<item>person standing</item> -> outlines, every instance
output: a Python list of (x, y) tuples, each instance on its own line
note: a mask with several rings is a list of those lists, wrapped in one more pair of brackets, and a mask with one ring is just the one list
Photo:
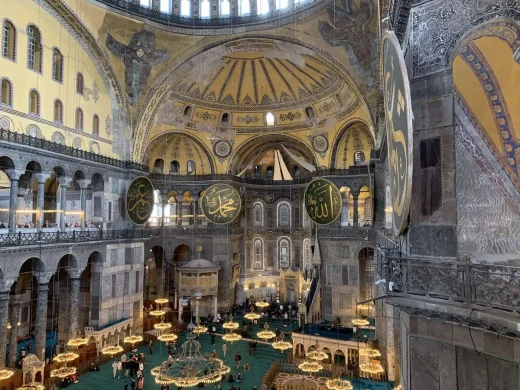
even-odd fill
[(213, 347), (215, 344), (215, 333), (212, 331), (210, 334), (211, 338), (211, 343)]
[(118, 365), (118, 363), (115, 359), (112, 364), (113, 372), (113, 378), (115, 379), (117, 371)]
[(242, 360), (241, 356), (239, 352), (237, 352), (235, 356), (235, 360), (237, 368), (237, 370), (239, 369), (241, 360)]
[(223, 344), (222, 348), (223, 350), (223, 356), (226, 357), (227, 349), (227, 344)]
[(132, 376), (131, 385), (131, 389), (134, 390), (136, 386), (136, 382), (134, 378)]
[(120, 360), (117, 364), (118, 378), (119, 380), (121, 377), (121, 372), (123, 368), (122, 362)]
[(123, 370), (125, 370), (125, 376), (128, 376), (127, 362), (127, 358), (126, 353), (123, 353), (120, 359), (120, 362), (121, 360)]
[(212, 356), (215, 360), (217, 358), (217, 354), (215, 348), (212, 353)]
[(149, 345), (149, 352), (151, 356), (153, 353), (153, 344), (152, 340), (150, 340)]
[(125, 379), (124, 386), (124, 390), (128, 390), (128, 384), (126, 380)]

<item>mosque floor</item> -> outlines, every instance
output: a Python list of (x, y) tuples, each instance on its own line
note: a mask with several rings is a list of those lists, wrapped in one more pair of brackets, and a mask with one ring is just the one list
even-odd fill
[[(287, 360), (287, 352), (282, 353), (273, 349), (270, 345), (259, 343), (255, 356), (249, 355), (247, 341), (243, 340), (233, 343), (228, 343), (226, 356), (224, 358), (222, 348), (223, 342), (221, 337), (217, 336), (215, 346), (211, 346), (211, 337), (207, 334), (200, 337), (201, 353), (210, 353), (215, 349), (218, 357), (222, 359), (231, 368), (231, 372), (236, 376), (237, 371), (234, 357), (238, 351), (242, 357), (242, 364), (239, 370), (242, 377), (242, 383), (233, 383), (238, 390), (251, 390), (255, 387), (260, 390), (262, 378), (275, 359)], [(103, 390), (124, 389), (125, 380), (127, 381), (129, 390), (131, 379), (123, 376), (113, 379), (111, 361), (101, 366), (100, 372), (90, 372), (79, 377), (79, 383), (68, 386), (75, 390)], [(155, 342), (153, 355), (149, 355), (148, 347), (141, 347), (138, 352), (144, 352), (146, 356), (145, 362), (144, 383), (144, 389), (160, 389), (160, 385), (156, 384), (150, 370), (167, 359), (167, 349), (165, 343)], [(354, 390), (385, 390), (389, 389), (388, 384), (368, 381), (354, 381)], [(243, 366), (244, 362), (249, 362), (251, 370), (244, 373)], [(222, 384), (222, 390), (228, 390), (232, 385), (226, 382)], [(179, 347), (185, 339), (182, 334), (178, 343)], [(216, 385), (206, 385), (210, 389), (214, 389)], [(169, 389), (176, 389), (172, 384)]]

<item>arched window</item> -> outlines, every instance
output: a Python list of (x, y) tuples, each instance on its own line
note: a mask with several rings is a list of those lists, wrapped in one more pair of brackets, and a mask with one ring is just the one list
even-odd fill
[(269, 112), (266, 115), (266, 125), (269, 126), (274, 126), (275, 124), (275, 118), (273, 113)]
[(40, 114), (40, 97), (39, 92), (33, 89), (30, 91), (29, 98), (29, 113), (33, 115), (39, 116)]
[(171, 0), (160, 0), (160, 12), (165, 13), (171, 13)]
[(16, 30), (14, 26), (10, 21), (4, 20), (3, 27), (2, 50), (2, 56), (11, 60), (14, 61), (16, 60)]
[(261, 202), (255, 202), (253, 206), (253, 213), (252, 218), (254, 227), (262, 227), (263, 225), (263, 221), (264, 215), (263, 217), (264, 212), (263, 205)]
[(229, 0), (221, 0), (220, 3), (220, 15), (221, 17), (230, 16), (230, 4)]
[(291, 225), (291, 207), (289, 203), (285, 201), (283, 201), (278, 203), (277, 208), (277, 227), (290, 227)]
[(164, 160), (162, 159), (156, 159), (154, 163), (153, 173), (163, 173), (164, 171)]
[(203, 19), (207, 19), (211, 18), (211, 6), (209, 0), (201, 0), (200, 3), (200, 17)]
[(255, 165), (254, 167), (253, 174), (254, 176), (258, 176), (261, 175), (261, 169), (260, 165)]
[(58, 99), (57, 98), (54, 102), (53, 117), (54, 122), (62, 124), (63, 122), (63, 106), (62, 102)]
[(311, 242), (309, 238), (305, 238), (303, 242), (303, 269), (306, 270), (304, 269), (310, 270), (311, 268), (312, 255)]
[(84, 127), (84, 119), (83, 112), (81, 108), (77, 108), (76, 110), (75, 117), (75, 129), (83, 131)]
[(187, 174), (195, 174), (196, 172), (196, 166), (195, 161), (191, 160), (190, 159), (187, 163)]
[(191, 1), (189, 0), (181, 0), (180, 7), (180, 16), (185, 17), (190, 17), (191, 15)]
[(257, 14), (260, 15), (265, 14), (269, 12), (269, 0), (257, 0)]
[(174, 160), (175, 161), (171, 161), (170, 166), (170, 174), (179, 174), (180, 172), (180, 166), (179, 162)]
[(299, 165), (294, 165), (292, 168), (292, 174), (293, 178), (299, 177), (301, 173), (300, 174), (300, 170), (298, 166)]
[(81, 95), (85, 94), (84, 93), (84, 79), (82, 74), (80, 73), (77, 74), (76, 83), (76, 92)]
[(292, 260), (291, 257), (291, 248), (290, 239), (287, 237), (281, 237), (278, 241), (278, 264), (279, 268), (289, 268), (291, 265)]
[(342, 107), (344, 103), (343, 104), (343, 100), (340, 95), (341, 94), (336, 94), (335, 97), (336, 97), (336, 101), (338, 105), (341, 108)]
[(253, 244), (254, 251), (253, 255), (254, 259), (253, 264), (253, 269), (256, 270), (263, 270), (264, 268), (264, 247), (263, 240), (260, 238), (256, 238), (254, 241), (254, 246)]
[(365, 156), (363, 152), (361, 151), (356, 151), (354, 155), (354, 165), (361, 165), (363, 164), (365, 160)]
[(99, 119), (98, 115), (94, 114), (93, 119), (93, 128), (92, 133), (95, 135), (99, 135)]
[(276, 8), (277, 10), (282, 9), (284, 9), (288, 7), (288, 0), (276, 0)]
[(1, 103), (10, 107), (12, 107), (12, 100), (13, 90), (11, 81), (5, 78), (1, 78)]
[(221, 121), (222, 126), (229, 126), (229, 115), (228, 113), (224, 113), (222, 116)]
[(240, 0), (239, 5), (240, 3), (240, 15), (243, 16), (250, 15), (251, 11), (250, 10), (250, 1), (248, 0)]
[(351, 197), (350, 192), (350, 188), (346, 187), (342, 187), (341, 186), (340, 191), (342, 198), (342, 206), (341, 211), (340, 222), (341, 226), (350, 226), (349, 221), (349, 201)]
[(272, 178), (274, 175), (274, 168), (272, 166), (268, 166), (270, 167), (267, 167), (266, 172), (266, 177), (268, 178)]
[(186, 106), (184, 110), (184, 114), (183, 115), (186, 119), (190, 119), (191, 118), (192, 108), (191, 106)]
[(37, 27), (33, 25), (29, 25), (27, 29), (28, 48), (27, 49), (28, 52), (27, 63), (28, 68), (36, 71), (40, 73), (42, 72), (42, 51), (41, 34)]
[(140, 5), (144, 7), (150, 8), (151, 2), (151, 0), (140, 0)]
[(307, 107), (305, 110), (307, 116), (309, 120), (315, 119), (315, 113), (313, 108), (311, 107)]
[(60, 49), (54, 48), (53, 51), (53, 57), (52, 59), (53, 63), (53, 67), (52, 76), (53, 80), (60, 82), (63, 82), (63, 76), (64, 60), (63, 56), (59, 50)]

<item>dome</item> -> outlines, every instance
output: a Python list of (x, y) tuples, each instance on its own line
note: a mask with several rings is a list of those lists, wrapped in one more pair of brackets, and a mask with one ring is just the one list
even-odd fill
[(220, 269), (220, 267), (205, 259), (194, 259), (179, 267), (178, 270), (182, 271), (189, 270), (216, 270)]

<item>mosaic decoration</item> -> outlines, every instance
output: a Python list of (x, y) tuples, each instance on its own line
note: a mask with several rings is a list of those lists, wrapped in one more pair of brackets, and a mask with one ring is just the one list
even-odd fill
[(397, 39), (393, 32), (388, 31), (383, 35), (382, 46), (382, 52), (384, 88), (384, 103), (388, 149), (389, 171), (394, 234), (399, 235), (406, 228), (411, 201), (413, 150), (413, 134), (412, 111), (409, 82), (404, 57)]
[[(30, 136), (37, 138), (41, 138), (41, 131), (39, 127), (33, 124), (31, 124), (27, 126), (26, 133), (29, 137)], [(1, 125), (0, 123), (0, 127), (2, 127)]]
[(237, 123), (243, 123), (248, 124), (255, 123), (259, 122), (259, 118), (257, 115), (249, 116), (251, 115), (247, 115), (243, 117), (242, 116), (238, 116), (236, 119)]
[(112, 131), (112, 123), (111, 119), (109, 115), (108, 114), (105, 120), (105, 130), (107, 135), (111, 135)]
[(232, 145), (230, 141), (218, 140), (220, 141), (215, 142), (213, 146), (213, 150), (215, 155), (218, 157), (223, 159), (227, 157), (231, 154), (232, 149)]
[(73, 145), (75, 148), (80, 149), (82, 148), (83, 144), (82, 140), (78, 137), (76, 137), (75, 139), (74, 137)]
[(227, 184), (219, 183), (211, 186), (207, 189), (199, 201), (202, 213), (211, 222), (217, 224), (227, 224), (233, 222), (239, 215), (241, 211), (242, 201), (239, 193), (235, 188)]
[(294, 113), (290, 112), (286, 114), (281, 114), (279, 115), (279, 119), (282, 121), (292, 121), (295, 119), (301, 119), (301, 113), (298, 111)]
[(337, 186), (328, 180), (322, 178), (318, 178), (311, 181), (305, 189), (304, 200), (305, 209), (311, 220), (320, 225), (328, 225), (332, 223), (340, 216), (342, 203), (341, 194)]
[(99, 88), (97, 84), (96, 80), (93, 81), (92, 90), (92, 95), (95, 102), (96, 103), (98, 102), (99, 98)]
[(170, 57), (170, 53), (165, 50), (156, 50), (155, 38), (154, 31), (145, 25), (143, 30), (133, 35), (128, 45), (121, 44), (108, 33), (106, 43), (107, 49), (113, 54), (121, 58), (125, 66), (125, 82), (129, 103), (133, 105), (137, 104), (141, 95), (144, 91), (149, 76), (151, 72), (152, 66), (160, 64), (168, 61)]
[(328, 136), (324, 133), (314, 136), (308, 136), (309, 139), (315, 152), (319, 153), (322, 158), (324, 158), (325, 154), (328, 149), (329, 145), (327, 137)]
[(6, 117), (0, 117), (0, 127), (1, 129), (10, 130), (11, 128), (11, 124), (10, 120)]
[(145, 177), (136, 177), (131, 183), (127, 191), (125, 205), (127, 215), (132, 223), (136, 225), (144, 225), (148, 220), (152, 213), (154, 204), (154, 190), (153, 185), (149, 179)]
[(198, 111), (196, 111), (195, 116), (195, 118), (204, 120), (205, 121), (216, 121), (217, 119), (217, 115), (213, 113), (209, 113), (208, 111), (202, 111), (204, 112)]

